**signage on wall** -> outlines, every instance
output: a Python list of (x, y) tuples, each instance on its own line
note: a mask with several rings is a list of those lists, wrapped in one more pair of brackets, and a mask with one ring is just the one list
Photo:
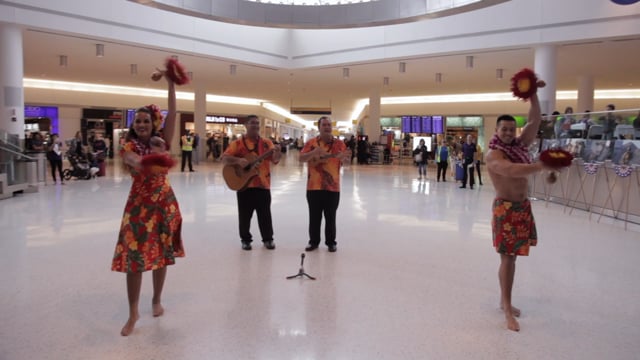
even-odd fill
[(206, 122), (209, 123), (231, 124), (238, 124), (240, 120), (236, 117), (216, 116), (206, 116)]

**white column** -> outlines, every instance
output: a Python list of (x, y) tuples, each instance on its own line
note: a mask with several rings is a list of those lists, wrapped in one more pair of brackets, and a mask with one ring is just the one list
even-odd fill
[(546, 86), (543, 88), (538, 90), (538, 95), (540, 102), (542, 113), (550, 114), (556, 110), (556, 92), (557, 82), (556, 75), (557, 53), (557, 49), (555, 45), (543, 45), (536, 48), (535, 53), (534, 71), (540, 79), (546, 81)]
[(365, 135), (369, 136), (369, 143), (378, 142), (381, 133), (380, 126), (380, 94), (377, 89), (370, 92), (369, 103), (369, 112), (368, 117), (365, 121), (365, 127), (364, 125)]
[(24, 74), (23, 65), (23, 49), (22, 30), (19, 26), (12, 24), (0, 23), (0, 125), (0, 129), (4, 130), (11, 134), (18, 134), (22, 140), (24, 137), (24, 102), (23, 79)]
[(203, 84), (197, 83), (195, 87), (194, 105), (194, 131), (199, 135), (199, 143), (193, 160), (198, 164), (200, 159), (205, 159), (206, 147), (206, 117), (207, 113), (206, 94), (206, 86)]
[(593, 111), (594, 101), (594, 81), (593, 76), (589, 75), (583, 75), (578, 78), (578, 90), (577, 109), (574, 110), (574, 112), (583, 112), (587, 110)]

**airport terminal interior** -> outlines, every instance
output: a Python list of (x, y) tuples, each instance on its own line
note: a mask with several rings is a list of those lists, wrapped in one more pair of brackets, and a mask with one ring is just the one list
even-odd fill
[[(631, 124), (640, 117), (640, 0), (379, 0), (375, 1), (123, 0), (88, 2), (78, 0), (0, 0), (0, 274), (0, 359), (256, 359), (263, 360), (478, 359), (640, 359), (640, 345), (640, 128)], [(143, 273), (139, 319), (131, 335), (119, 334), (128, 317), (126, 274), (110, 270), (132, 178), (117, 151), (139, 106), (155, 103), (167, 114), (166, 81), (153, 81), (149, 75), (171, 57), (185, 66), (190, 83), (178, 87), (176, 131), (200, 133), (202, 146), (194, 153), (194, 172), (171, 168), (168, 177), (180, 205), (185, 256), (169, 267), (162, 297), (164, 315), (152, 316), (152, 272)], [(528, 188), (539, 240), (528, 256), (518, 256), (512, 304), (520, 309), (520, 332), (508, 331), (500, 304), (499, 255), (493, 246), (491, 216), (496, 190), (482, 161), (482, 184), (461, 189), (455, 161), (450, 162), (445, 181), (436, 178), (435, 162), (430, 158), (426, 176), (420, 178), (411, 151), (419, 139), (426, 139), (430, 150), (442, 138), (456, 144), (471, 134), (485, 152), (499, 114), (516, 114), (517, 134), (528, 120), (529, 103), (513, 98), (510, 77), (522, 68), (532, 68), (548, 85), (538, 90), (544, 113), (573, 107), (575, 114), (547, 116), (534, 157), (545, 147), (561, 146), (578, 157), (550, 183), (547, 171), (530, 176)], [(318, 117), (331, 116), (335, 136), (376, 142), (368, 160), (347, 162), (340, 170), (341, 187), (337, 221), (337, 251), (329, 252), (326, 244), (308, 253), (307, 164), (299, 161), (299, 150), (290, 145), (270, 174), (275, 250), (262, 246), (256, 215), (252, 218), (253, 250), (241, 249), (236, 193), (224, 182), (222, 161), (205, 156), (206, 135), (215, 137), (218, 145), (243, 134), (249, 113), (261, 119), (260, 135), (282, 142), (315, 137)], [(63, 183), (53, 183), (43, 150), (29, 151), (35, 133), (48, 137), (58, 131), (67, 151), (78, 131), (89, 155), (88, 137), (109, 137), (111, 146), (97, 176), (72, 176)], [(605, 137), (601, 120), (610, 115), (616, 118), (618, 129)], [(180, 146), (175, 135), (170, 152), (179, 162)], [(287, 278), (303, 271), (315, 278)], [(74, 168), (68, 155), (63, 168)]]
[(513, 303), (522, 310), (519, 334), (506, 329), (499, 305), (498, 256), (491, 243), (491, 208), (495, 192), (486, 174), (481, 187), (460, 190), (456, 181), (436, 182), (433, 166), (427, 170), (427, 180), (418, 181), (416, 167), (405, 165), (345, 165), (337, 221), (337, 252), (330, 254), (325, 246), (305, 255), (304, 270), (318, 280), (285, 278), (298, 273), (301, 255), (307, 243), (306, 165), (298, 163), (295, 150), (273, 167), (272, 208), (276, 249), (270, 252), (261, 245), (255, 215), (251, 229), (255, 239), (252, 251), (242, 251), (237, 233), (236, 194), (224, 185), (220, 162), (200, 162), (194, 173), (173, 171), (170, 176), (184, 218), (183, 233), (186, 255), (169, 268), (163, 296), (165, 315), (155, 319), (151, 312), (151, 273), (144, 274), (140, 306), (141, 318), (130, 337), (119, 336), (128, 312), (124, 274), (109, 271), (131, 179), (114, 163), (106, 177), (45, 186), (38, 192), (0, 201), (2, 296), (0, 339), (3, 359), (492, 359), (631, 359), (637, 357), (639, 308), (638, 225), (625, 230), (622, 221), (575, 211), (571, 214), (560, 203), (532, 201), (540, 239), (528, 257), (518, 257)]

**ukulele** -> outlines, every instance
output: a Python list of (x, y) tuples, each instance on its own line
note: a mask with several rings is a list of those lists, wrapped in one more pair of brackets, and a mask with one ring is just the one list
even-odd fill
[(238, 191), (244, 190), (252, 179), (259, 174), (257, 166), (264, 159), (273, 153), (275, 149), (272, 149), (259, 156), (252, 153), (247, 154), (244, 158), (249, 162), (244, 168), (236, 164), (232, 165), (229, 164), (224, 166), (222, 174), (227, 185), (231, 190)]
[(319, 158), (311, 159), (308, 162), (308, 166), (311, 167), (327, 163), (327, 160), (333, 158), (340, 158), (342, 155), (342, 153), (337, 153), (333, 154), (329, 154), (323, 155)]

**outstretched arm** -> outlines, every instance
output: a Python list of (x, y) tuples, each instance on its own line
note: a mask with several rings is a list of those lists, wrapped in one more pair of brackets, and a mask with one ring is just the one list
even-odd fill
[[(520, 138), (524, 145), (527, 146), (531, 145), (534, 141), (536, 139), (539, 128), (542, 121), (541, 110), (538, 96), (537, 92), (531, 96), (530, 101), (530, 107), (527, 124), (524, 127)], [(538, 88), (542, 88), (546, 84), (542, 81), (538, 81)]]
[(175, 84), (168, 76), (164, 76), (168, 84), (168, 113), (165, 119), (164, 128), (163, 132), (165, 141), (167, 144), (171, 144), (173, 135), (175, 131), (176, 111), (176, 101)]

